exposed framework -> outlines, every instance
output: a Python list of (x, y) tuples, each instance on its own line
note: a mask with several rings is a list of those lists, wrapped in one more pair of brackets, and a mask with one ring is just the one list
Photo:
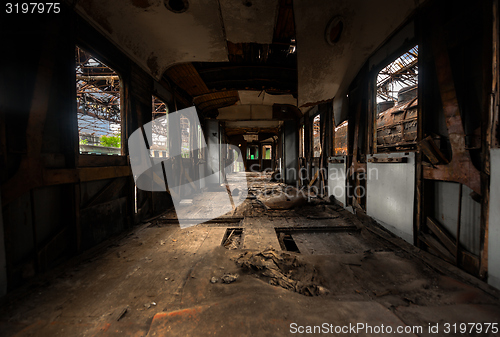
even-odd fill
[(318, 115), (314, 117), (313, 122), (313, 156), (316, 157), (320, 157), (322, 151), (321, 142), (321, 133), (320, 118), (320, 114), (318, 114)]
[(399, 57), (384, 68), (378, 73), (377, 80), (377, 101), (398, 101), (397, 92), (404, 87), (410, 86), (418, 84), (418, 45), (417, 45)]
[(113, 70), (87, 52), (77, 47), (76, 48), (76, 70), (77, 102), (78, 129), (80, 135), (85, 134), (93, 136), (96, 138), (103, 135), (110, 136), (120, 132), (121, 117), (120, 108), (120, 80), (118, 74)]
[[(162, 118), (152, 123), (152, 138), (153, 144), (150, 144), (150, 149), (153, 153), (151, 154), (156, 157), (155, 151), (162, 151), (160, 156), (164, 157), (168, 157), (169, 152), (168, 143), (168, 118)], [(153, 95), (152, 98), (152, 119), (155, 120), (162, 117), (166, 117), (169, 111), (168, 107), (165, 102), (161, 100)]]

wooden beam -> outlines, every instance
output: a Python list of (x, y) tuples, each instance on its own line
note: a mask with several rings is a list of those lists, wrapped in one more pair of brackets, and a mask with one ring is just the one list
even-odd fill
[(427, 226), (436, 236), (440, 241), (453, 256), (456, 256), (456, 245), (453, 238), (452, 237), (437, 221), (429, 217), (427, 217)]
[(131, 168), (128, 166), (112, 166), (110, 167), (99, 167), (83, 168), (79, 168), (78, 171), (79, 181), (83, 182), (88, 181), (92, 181), (99, 180), (108, 179), (127, 176), (131, 175)]
[(91, 167), (72, 169), (48, 169), (44, 168), (40, 160), (27, 159), (22, 162), (22, 166), (15, 175), (1, 187), (2, 195), (2, 206), (6, 205), (18, 198), (32, 189), (41, 187), (82, 182), (116, 178), (128, 176), (132, 174), (130, 166)]

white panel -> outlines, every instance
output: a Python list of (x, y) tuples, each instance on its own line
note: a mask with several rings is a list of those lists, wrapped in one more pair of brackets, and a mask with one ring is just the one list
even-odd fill
[(488, 283), (496, 288), (500, 289), (500, 206), (500, 149), (491, 149), (490, 156), (491, 160), (490, 177), (490, 197), (489, 218), (488, 241)]
[(328, 195), (334, 195), (335, 199), (342, 203), (345, 208), (346, 204), (346, 183), (345, 156), (337, 156), (331, 158), (335, 159), (339, 159), (344, 160), (344, 163), (328, 163)]
[(368, 158), (376, 157), (381, 158), (389, 157), (394, 158), (403, 156), (408, 157), (408, 163), (367, 163), (367, 186), (366, 190), (367, 196), (367, 214), (375, 219), (390, 231), (407, 241), (413, 244), (414, 197), (415, 175), (415, 157), (413, 152), (406, 155), (403, 153), (393, 153), (384, 155), (370, 155)]
[[(219, 154), (220, 145), (219, 138), (220, 140), (219, 129), (219, 122), (215, 120), (207, 120), (206, 123), (207, 140), (208, 152), (208, 160), (209, 166), (212, 171), (208, 174), (217, 173), (220, 171), (220, 152)], [(215, 184), (219, 183), (219, 174), (209, 175), (206, 179), (206, 183), (211, 184)]]
[[(434, 182), (434, 218), (447, 229), (450, 234), (456, 239), (458, 211), (459, 189), (459, 183), (438, 181)], [(470, 197), (471, 189), (463, 184), (461, 216), (461, 230), (460, 241), (462, 246), (468, 251), (477, 255), (480, 253), (480, 227), (481, 205)]]

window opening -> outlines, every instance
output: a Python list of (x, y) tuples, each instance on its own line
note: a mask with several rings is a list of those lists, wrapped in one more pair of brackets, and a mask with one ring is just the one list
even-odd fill
[(76, 70), (77, 112), (80, 153), (91, 154), (116, 155), (121, 155), (121, 124), (122, 120), (121, 116), (120, 95), (121, 80), (118, 74), (112, 69), (92, 55), (78, 47), (76, 47), (75, 55), (76, 59)]
[(262, 151), (263, 155), (263, 159), (270, 160), (272, 155), (272, 146), (270, 145), (264, 145)]
[(376, 152), (406, 150), (416, 148), (418, 100), (417, 94), (418, 90), (418, 46), (415, 46), (391, 62), (378, 73), (376, 81), (376, 97), (377, 101), (376, 122)]
[(152, 98), (152, 118), (154, 122), (152, 124), (152, 144), (150, 144), (150, 148), (151, 156), (156, 157), (169, 157), (168, 134), (168, 118), (161, 118), (166, 117), (169, 111), (167, 104), (160, 99), (153, 95)]
[(184, 116), (181, 115), (180, 119), (181, 131), (181, 154), (182, 158), (190, 158), (191, 143), (190, 128), (190, 122), (188, 118)]
[(313, 157), (320, 157), (322, 152), (321, 145), (321, 136), (320, 138), (321, 133), (320, 118), (320, 114), (319, 114), (314, 117), (313, 122)]
[(258, 159), (259, 157), (259, 149), (258, 145), (249, 145), (247, 148), (247, 159), (254, 160)]

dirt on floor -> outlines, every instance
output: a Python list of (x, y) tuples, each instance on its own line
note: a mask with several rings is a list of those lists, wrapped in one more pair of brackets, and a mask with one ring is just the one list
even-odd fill
[[(458, 336), (462, 333), (445, 333), (446, 324), (477, 323), (475, 324), (500, 323), (500, 303), (497, 297), (478, 288), (457, 273), (447, 273), (416, 253), (412, 246), (400, 239), (381, 236), (361, 223), (351, 214), (319, 198), (313, 198), (303, 205), (287, 210), (266, 208), (248, 196), (229, 218), (182, 229), (175, 222), (175, 213), (171, 212), (120, 237), (113, 239), (16, 289), (3, 299), (0, 309), (0, 336), (199, 336), (203, 335), (242, 336), (281, 336), (296, 335), (310, 327), (324, 327), (334, 336), (336, 328), (361, 324), (365, 328), (339, 335), (384, 336), (365, 327), (409, 327), (413, 329), (409, 336)], [(255, 192), (274, 187), (266, 175), (252, 175), (247, 178)], [(296, 251), (291, 251), (283, 244), (283, 232), (295, 243)], [(466, 335), (495, 336), (491, 329), (488, 333), (466, 333)], [(434, 334), (428, 327), (437, 325), (439, 332)], [(240, 174), (236, 179), (247, 179)], [(208, 194), (213, 200), (217, 195)]]

